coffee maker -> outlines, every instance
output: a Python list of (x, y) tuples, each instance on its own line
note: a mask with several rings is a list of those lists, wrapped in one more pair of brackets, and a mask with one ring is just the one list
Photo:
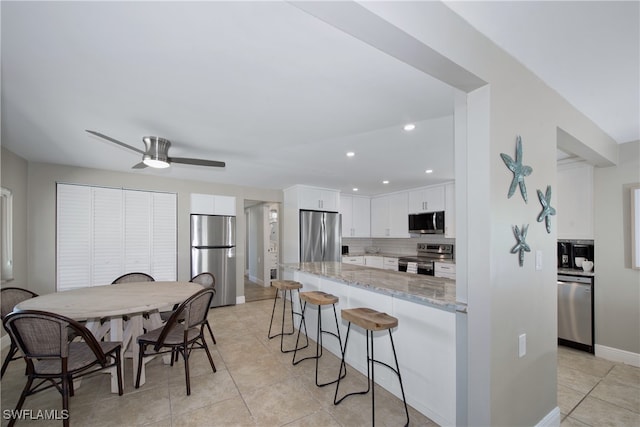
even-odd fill
[(573, 245), (571, 242), (560, 242), (560, 240), (557, 244), (557, 255), (558, 259), (557, 266), (559, 268), (567, 268), (569, 269), (574, 268), (574, 264)]

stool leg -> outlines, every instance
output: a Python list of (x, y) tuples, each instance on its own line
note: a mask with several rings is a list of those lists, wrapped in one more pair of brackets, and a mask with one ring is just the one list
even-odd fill
[(389, 335), (392, 347), (395, 362), (397, 371), (396, 371), (399, 380), (404, 406), (407, 419), (407, 424), (406, 422), (405, 427), (409, 425), (409, 416), (403, 385), (396, 353), (395, 348), (394, 342), (392, 336), (391, 330), (389, 330)]
[[(371, 366), (371, 379), (370, 386), (372, 393), (372, 425), (375, 426), (375, 379), (374, 352), (373, 331), (367, 330), (367, 368), (369, 374), (369, 363)], [(369, 340), (371, 347), (371, 357), (369, 360)], [(369, 375), (368, 380), (369, 382)]]
[(271, 335), (271, 332), (273, 321), (276, 305), (276, 304), (278, 297), (278, 290), (276, 289), (272, 311), (271, 319), (270, 324), (268, 335), (269, 340), (270, 339), (273, 338), (278, 335)]
[(306, 307), (307, 302), (305, 301), (301, 311), (301, 321), (298, 332), (292, 360), (292, 365), (296, 365), (301, 362), (304, 358), (300, 360), (296, 361), (297, 350), (305, 348), (308, 346), (308, 336), (306, 335), (307, 343), (304, 347), (298, 348), (299, 341), (301, 330), (304, 324), (305, 334), (307, 333), (305, 317)]
[[(353, 395), (367, 394), (370, 390), (370, 384), (369, 380), (370, 376), (369, 365), (367, 362), (367, 372), (368, 386), (366, 390), (362, 391), (354, 392), (346, 394), (339, 399), (337, 399), (340, 381), (343, 377), (338, 376), (338, 380), (336, 382), (336, 390), (334, 396), (334, 406), (340, 403), (347, 397)], [(345, 358), (349, 336), (350, 332), (351, 322), (349, 322), (346, 336), (345, 343), (342, 354), (342, 359), (341, 364), (340, 371), (341, 373), (344, 366), (345, 376), (346, 374), (346, 365)], [(367, 348), (367, 360), (369, 357), (368, 346)]]

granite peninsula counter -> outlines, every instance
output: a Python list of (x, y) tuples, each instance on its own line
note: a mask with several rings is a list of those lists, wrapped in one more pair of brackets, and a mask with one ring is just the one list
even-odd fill
[(444, 310), (466, 312), (466, 304), (456, 303), (455, 294), (455, 280), (425, 275), (419, 275), (374, 268), (337, 262), (312, 262), (310, 263), (297, 263), (283, 264), (282, 267), (286, 270), (298, 271), (326, 278), (349, 285), (421, 304), (431, 305)]
[[(303, 286), (302, 291), (322, 291), (339, 297), (336, 307), (339, 318), (341, 310), (345, 308), (366, 307), (392, 315), (398, 319), (398, 327), (392, 331), (408, 404), (440, 425), (456, 425), (456, 320), (458, 316), (466, 316), (466, 305), (455, 303), (455, 280), (393, 271), (337, 262), (317, 262), (282, 264), (282, 278), (300, 282)], [(367, 357), (364, 331), (357, 327), (351, 329), (349, 347), (345, 357), (348, 364), (365, 375), (367, 371)], [(306, 329), (312, 339), (316, 339), (318, 314), (323, 317), (323, 327), (332, 331), (334, 327), (333, 310), (327, 308), (318, 313), (318, 307), (310, 304), (306, 309), (305, 319)], [(396, 376), (376, 367), (375, 379), (377, 383), (400, 398), (400, 391)], [(376, 358), (393, 365), (393, 356), (388, 339), (382, 333), (376, 337)], [(341, 350), (337, 339), (326, 339), (322, 341), (323, 348), (341, 358)], [(343, 340), (346, 333), (347, 321), (338, 321)], [(294, 295), (292, 305), (298, 313), (301, 309), (298, 299)]]

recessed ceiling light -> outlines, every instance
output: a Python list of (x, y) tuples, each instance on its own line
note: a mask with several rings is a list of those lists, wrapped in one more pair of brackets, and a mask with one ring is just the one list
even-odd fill
[(356, 192), (358, 191), (358, 188), (353, 188), (353, 191)]
[(385, 180), (381, 182), (384, 184), (389, 184), (389, 181), (387, 180)]
[(424, 172), (428, 174), (429, 174), (433, 172), (433, 170), (429, 169), (428, 169)]
[(403, 126), (405, 127), (403, 129), (406, 131), (410, 131), (414, 130), (416, 126), (412, 123), (410, 123)]
[(347, 157), (351, 157), (355, 156), (355, 152), (349, 151), (351, 152), (348, 152), (346, 153)]

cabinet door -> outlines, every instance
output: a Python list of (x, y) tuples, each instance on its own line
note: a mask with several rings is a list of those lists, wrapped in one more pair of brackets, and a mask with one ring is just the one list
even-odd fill
[(352, 257), (343, 256), (342, 258), (342, 262), (348, 264), (360, 265), (364, 265), (364, 257), (362, 256), (350, 256)]
[(338, 191), (309, 187), (300, 187), (299, 200), (299, 208), (303, 209), (331, 211), (338, 211), (339, 199), (340, 195)]
[(371, 237), (371, 216), (370, 199), (367, 197), (353, 197), (352, 214), (352, 226), (353, 232), (352, 237)]
[(443, 185), (437, 185), (439, 186), (428, 187), (416, 190), (409, 191), (409, 212), (414, 213), (440, 211), (445, 210), (445, 190)]
[(371, 198), (371, 237), (389, 237), (390, 233), (389, 224), (389, 199), (385, 195), (380, 197)]
[(214, 215), (235, 216), (236, 214), (236, 198), (233, 196), (223, 196), (215, 195), (214, 198)]
[(320, 204), (320, 209), (327, 211), (332, 211), (337, 212), (339, 205), (339, 199), (340, 195), (339, 192), (332, 190), (326, 190), (322, 189), (324, 190), (320, 190), (319, 196)]
[(389, 237), (402, 237), (400, 238), (410, 237), (408, 231), (408, 194), (407, 192), (393, 194), (388, 196), (389, 216)]
[(382, 269), (384, 268), (384, 264), (383, 257), (379, 256), (364, 256), (364, 265), (368, 266), (369, 267)]
[(354, 237), (355, 232), (353, 224), (353, 197), (341, 195), (340, 200), (340, 209), (342, 224), (342, 237)]

